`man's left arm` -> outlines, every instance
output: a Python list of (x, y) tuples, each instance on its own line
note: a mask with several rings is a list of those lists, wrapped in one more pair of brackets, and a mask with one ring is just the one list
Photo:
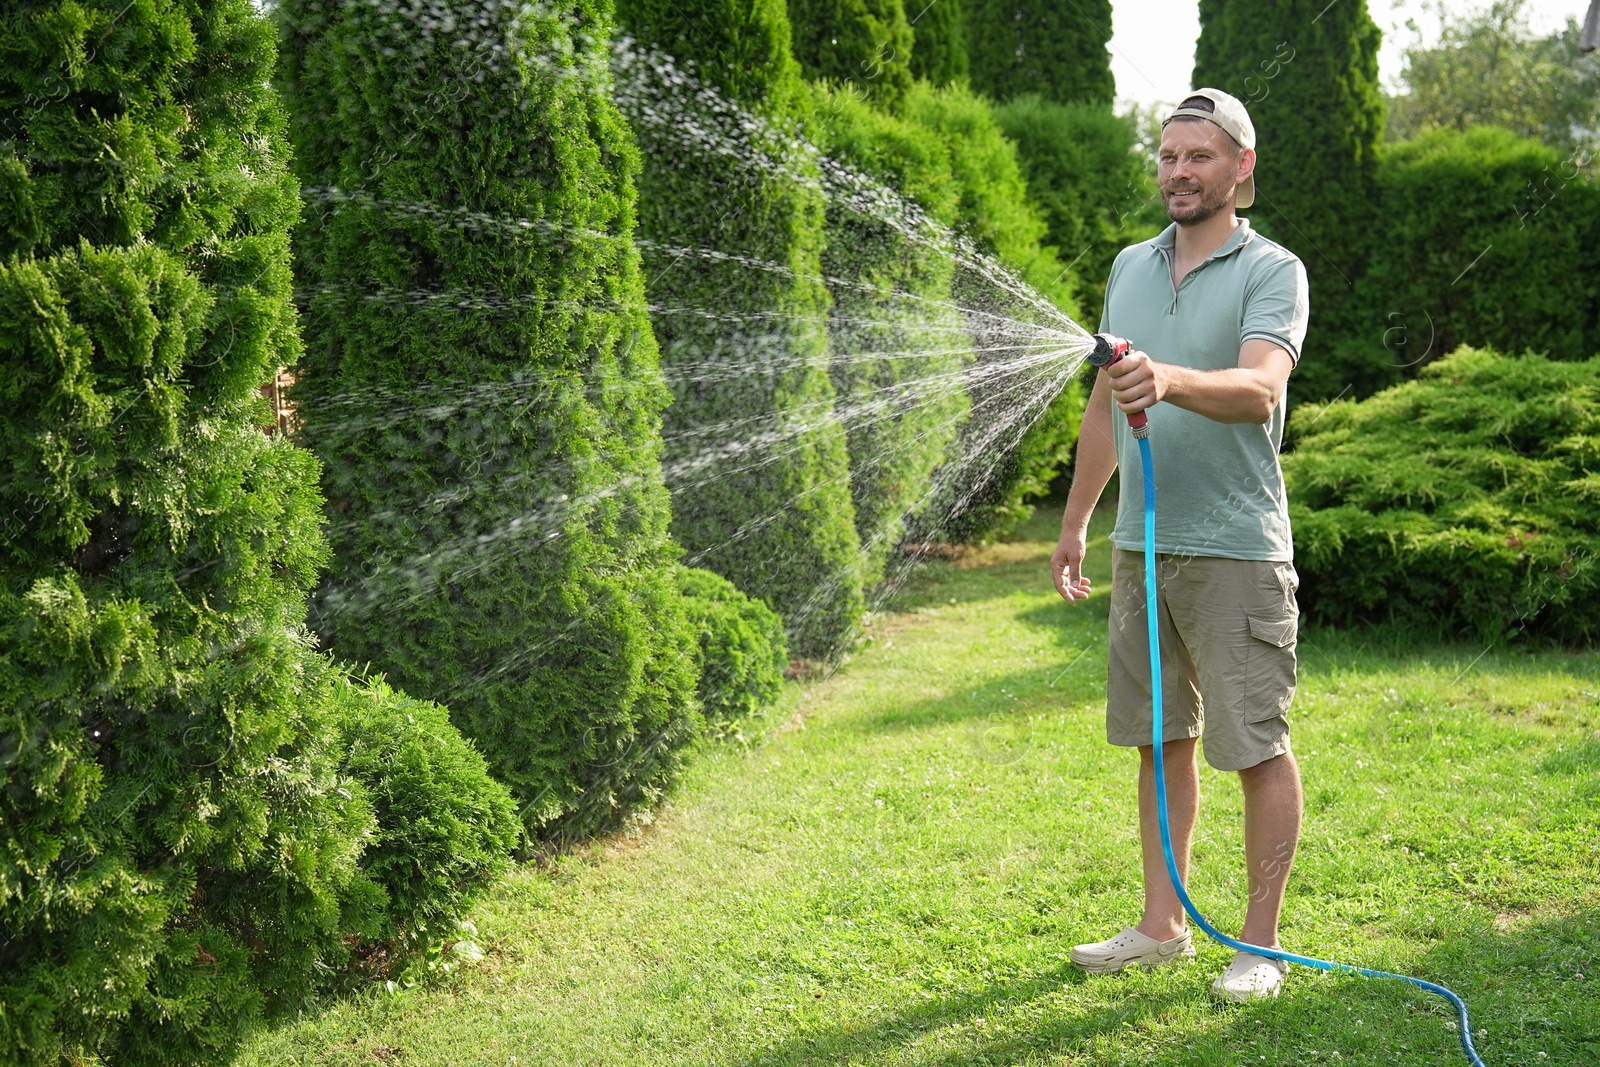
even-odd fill
[(1283, 397), (1294, 362), (1290, 353), (1278, 343), (1263, 337), (1250, 337), (1242, 342), (1236, 367), (1206, 371), (1156, 361), (1143, 352), (1131, 352), (1106, 369), (1112, 378), (1112, 394), (1120, 410), (1130, 414), (1164, 401), (1224, 423), (1267, 423)]

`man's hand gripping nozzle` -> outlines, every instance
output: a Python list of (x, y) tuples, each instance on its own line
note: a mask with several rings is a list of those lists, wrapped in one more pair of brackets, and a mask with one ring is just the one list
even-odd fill
[[(1130, 351), (1132, 346), (1129, 340), (1109, 334), (1093, 334), (1094, 347), (1088, 357), (1089, 362), (1098, 368), (1105, 368), (1114, 364)], [(1148, 419), (1143, 411), (1127, 414), (1129, 426), (1135, 438), (1142, 439), (1148, 437)]]

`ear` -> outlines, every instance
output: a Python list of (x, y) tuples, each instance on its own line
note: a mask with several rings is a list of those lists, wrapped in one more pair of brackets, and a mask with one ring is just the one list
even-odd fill
[(1240, 184), (1252, 175), (1256, 164), (1257, 154), (1253, 149), (1243, 149), (1240, 153), (1236, 175), (1236, 184)]

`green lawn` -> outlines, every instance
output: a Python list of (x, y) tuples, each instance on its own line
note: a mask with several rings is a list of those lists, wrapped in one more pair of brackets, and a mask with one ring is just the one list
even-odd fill
[[(1051, 590), (1046, 568), (1056, 517), (1041, 513), (1020, 540), (922, 570), (838, 675), (791, 689), (757, 745), (712, 747), (650, 826), (514, 874), (473, 916), (486, 956), (414, 988), (336, 999), (262, 1036), (240, 1059), (249, 1064), (725, 1065), (1228, 1064), (1464, 1064), (1445, 1002), (1399, 983), (1293, 970), (1280, 1000), (1237, 1008), (1213, 1004), (1207, 987), (1230, 953), (1198, 936), (1199, 962), (1155, 972), (1088, 979), (1065, 962), (1071, 944), (1106, 937), (1139, 914), (1132, 754), (1103, 743), (1104, 650), (1109, 563), (1104, 517), (1096, 521), (1093, 600), (1068, 607)], [(1600, 655), (1409, 646), (1398, 639), (1312, 630), (1302, 633), (1300, 686), (1292, 717), (1308, 808), (1281, 936), (1291, 950), (1442, 981), (1467, 999), (1489, 1065), (1600, 1063), (1600, 830)], [(1238, 785), (1206, 767), (1191, 893), (1223, 930), (1237, 929), (1244, 897)]]

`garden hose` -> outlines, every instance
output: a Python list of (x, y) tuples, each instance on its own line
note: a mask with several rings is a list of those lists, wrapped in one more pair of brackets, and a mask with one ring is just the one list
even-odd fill
[[(1187, 915), (1214, 941), (1245, 952), (1328, 971), (1404, 981), (1448, 1000), (1458, 1012), (1460, 1042), (1473, 1067), (1486, 1067), (1473, 1046), (1467, 1008), (1460, 996), (1446, 987), (1414, 977), (1318, 959), (1243, 942), (1221, 933), (1202, 916), (1189, 897), (1178, 870), (1171, 842), (1163, 757), (1163, 704), (1158, 629), (1155, 545), (1155, 496), (1153, 466), (1146, 413), (1140, 411), (1127, 416), (1139, 446), (1144, 494), (1144, 566), (1152, 696), (1152, 732), (1157, 809), (1161, 840), (1169, 878)], [(1111, 365), (1132, 349), (1127, 340), (1097, 333), (1089, 361), (1099, 368)]]

